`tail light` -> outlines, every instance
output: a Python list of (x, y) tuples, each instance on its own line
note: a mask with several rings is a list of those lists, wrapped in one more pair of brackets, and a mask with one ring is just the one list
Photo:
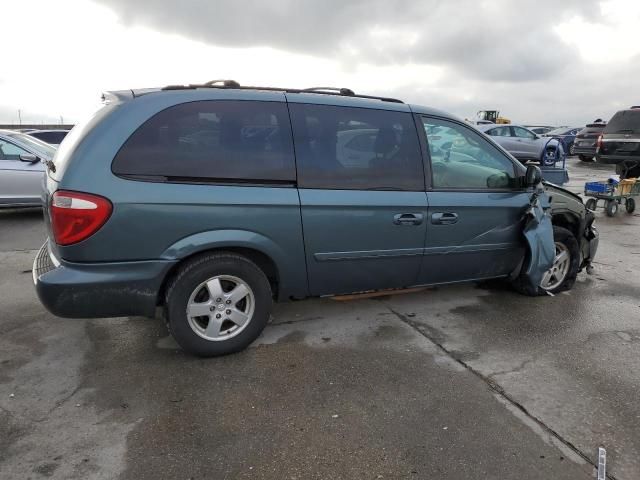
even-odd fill
[(603, 142), (603, 136), (601, 135), (599, 135), (596, 141), (596, 152), (597, 154), (600, 150), (602, 146)]
[(84, 193), (60, 190), (54, 193), (51, 200), (50, 213), (53, 234), (57, 245), (69, 245), (80, 242), (95, 233), (108, 219), (112, 211), (112, 203), (107, 199), (100, 196)]

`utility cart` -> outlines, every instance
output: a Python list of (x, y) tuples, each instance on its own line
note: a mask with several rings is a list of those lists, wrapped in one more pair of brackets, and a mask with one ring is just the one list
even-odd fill
[(614, 217), (618, 210), (619, 205), (624, 204), (626, 211), (630, 214), (635, 211), (636, 203), (635, 197), (640, 196), (640, 180), (633, 178), (631, 179), (623, 179), (619, 183), (611, 180), (595, 182), (586, 182), (584, 190), (584, 195), (589, 198), (586, 202), (586, 208), (595, 211), (598, 205), (598, 201), (602, 199), (607, 216)]

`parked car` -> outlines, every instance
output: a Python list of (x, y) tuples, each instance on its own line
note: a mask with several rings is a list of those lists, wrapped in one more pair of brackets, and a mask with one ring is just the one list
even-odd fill
[(596, 154), (596, 143), (598, 138), (606, 126), (606, 123), (602, 121), (597, 121), (587, 125), (577, 133), (574, 143), (574, 154), (576, 154), (581, 161), (588, 162), (592, 162)]
[(557, 128), (558, 127), (548, 126), (538, 126), (522, 125), (526, 128), (533, 132), (537, 135), (543, 135), (548, 132)]
[(9, 130), (0, 130), (0, 207), (14, 207), (39, 206), (41, 202), (45, 168), (42, 161), (50, 161), (55, 153), (55, 149), (49, 145), (23, 133)]
[(47, 174), (45, 198), (48, 239), (34, 261), (33, 276), (40, 301), (55, 315), (80, 318), (138, 315), (153, 317), (159, 305), (164, 309), (172, 335), (185, 350), (203, 356), (226, 354), (246, 347), (258, 336), (269, 320), (272, 302), (374, 290), (512, 277), (523, 292), (534, 295), (571, 289), (578, 271), (593, 259), (599, 242), (592, 215), (577, 195), (549, 184), (557, 256), (540, 287), (526, 289), (520, 282), (527, 255), (522, 233), (522, 215), (531, 203), (532, 185), (540, 184), (536, 166), (526, 169), (502, 148), (468, 124), (441, 111), (380, 97), (356, 96), (352, 91), (241, 88), (236, 82), (214, 83), (106, 93), (106, 105), (87, 123), (75, 127), (62, 144)]
[[(564, 150), (560, 141), (539, 136), (524, 127), (516, 125), (478, 125), (477, 128), (488, 135), (516, 158), (524, 163), (531, 161), (539, 162), (545, 166), (553, 165), (564, 156)], [(559, 145), (562, 150), (561, 154), (554, 157), (550, 157), (544, 154), (548, 145)]]
[(29, 135), (45, 142), (49, 144), (57, 147), (70, 131), (68, 130), (57, 129), (59, 130), (37, 130), (28, 132)]
[(629, 109), (618, 111), (611, 119), (597, 140), (596, 159), (598, 163), (611, 164), (616, 165), (616, 172), (626, 178), (640, 177), (640, 106), (634, 106)]
[(561, 127), (556, 129), (551, 130), (542, 135), (545, 137), (551, 137), (556, 138), (562, 141), (564, 151), (570, 155), (574, 155), (574, 144), (577, 133), (582, 129), (579, 127)]

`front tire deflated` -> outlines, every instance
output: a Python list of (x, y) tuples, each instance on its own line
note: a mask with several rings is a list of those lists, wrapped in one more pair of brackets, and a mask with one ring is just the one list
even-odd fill
[(169, 284), (165, 298), (166, 312), (170, 332), (181, 347), (190, 354), (206, 357), (223, 355), (243, 350), (257, 338), (268, 322), (273, 304), (271, 287), (266, 275), (256, 264), (244, 256), (225, 252), (205, 254), (189, 260), (181, 266)]

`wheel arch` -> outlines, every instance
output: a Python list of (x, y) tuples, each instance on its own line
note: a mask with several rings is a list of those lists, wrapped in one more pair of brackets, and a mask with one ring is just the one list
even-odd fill
[(308, 296), (308, 290), (306, 270), (306, 264), (301, 265), (296, 262), (272, 240), (265, 236), (256, 232), (241, 230), (219, 230), (198, 233), (182, 239), (178, 241), (163, 252), (162, 258), (175, 262), (165, 276), (157, 300), (159, 306), (164, 300), (164, 296), (168, 284), (182, 264), (196, 257), (215, 252), (229, 252), (244, 256), (252, 261), (263, 270), (269, 280), (275, 299), (282, 300), (292, 297), (303, 297)]
[(553, 213), (552, 218), (552, 225), (562, 227), (572, 232), (579, 244), (580, 243), (581, 234), (580, 236), (582, 220), (578, 216), (572, 213), (566, 211), (564, 212), (559, 212)]

